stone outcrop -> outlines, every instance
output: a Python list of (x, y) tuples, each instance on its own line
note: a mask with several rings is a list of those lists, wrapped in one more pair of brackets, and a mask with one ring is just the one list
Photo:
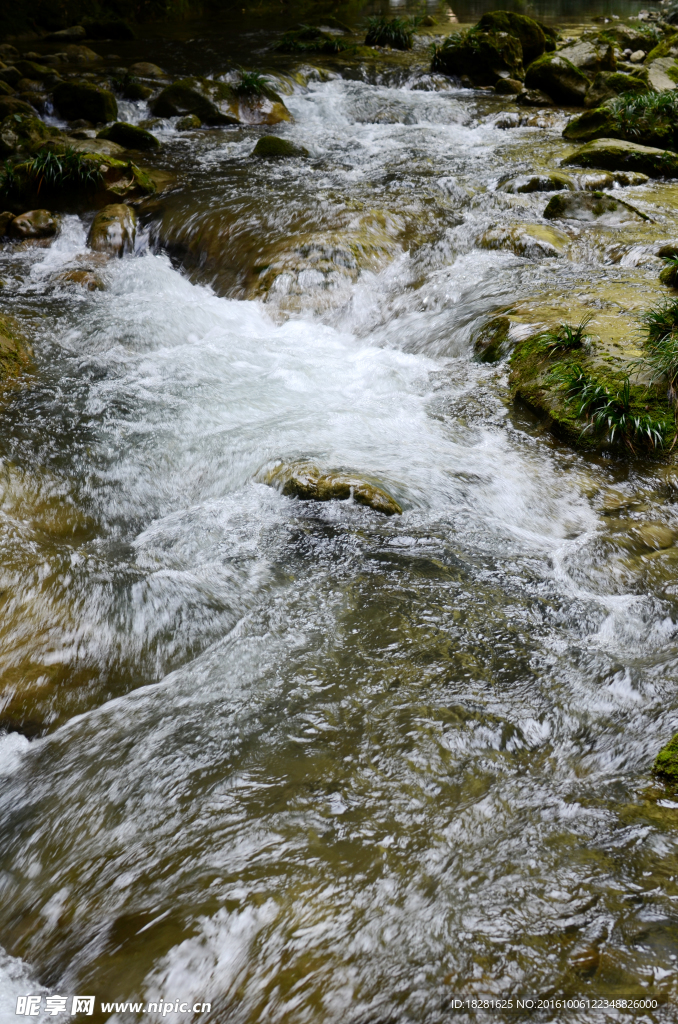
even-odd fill
[(326, 501), (351, 499), (376, 511), (388, 516), (402, 513), (402, 509), (398, 502), (382, 488), (358, 476), (338, 471), (324, 472), (311, 462), (298, 462), (294, 463), (280, 463), (272, 469), (262, 473), (261, 481), (276, 488), (284, 495), (305, 500)]

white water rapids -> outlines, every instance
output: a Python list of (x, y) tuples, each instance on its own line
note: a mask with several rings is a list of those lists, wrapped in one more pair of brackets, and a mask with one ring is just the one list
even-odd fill
[[(397, 1022), (483, 1019), (450, 1010), (450, 999), (528, 996), (661, 997), (649, 1020), (674, 1019), (678, 947), (676, 805), (649, 796), (651, 760), (677, 722), (676, 584), (670, 567), (627, 539), (647, 520), (678, 528), (670, 473), (575, 454), (509, 405), (505, 368), (471, 362), (469, 324), (515, 298), (585, 288), (628, 272), (605, 263), (600, 251), (622, 238), (617, 228), (573, 234), (574, 258), (534, 261), (474, 247), (479, 232), (517, 208), (487, 188), (508, 168), (528, 165), (532, 146), (556, 152), (558, 135), (525, 128), (516, 137), (472, 118), (463, 95), (336, 80), (300, 87), (288, 100), (296, 123), (286, 131), (323, 164), (313, 180), (305, 165), (249, 171), (233, 185), (227, 175), (253, 148), (251, 133), (211, 133), (196, 151), (196, 195), (212, 194), (205, 216), (227, 202), (242, 203), (276, 243), (288, 230), (319, 234), (339, 191), (362, 216), (370, 189), (384, 198), (383, 172), (423, 174), (382, 223), (385, 237), (406, 237), (410, 222), (430, 220), (427, 238), (353, 274), (284, 268), (264, 301), (230, 298), (190, 277), (141, 237), (136, 254), (103, 267), (104, 291), (82, 292), (58, 278), (85, 251), (85, 225), (71, 216), (51, 249), (0, 254), (11, 305), (35, 327), (35, 375), (29, 388), (10, 397), (3, 471), (0, 578), (4, 613), (2, 665), (10, 701), (27, 685), (32, 726), (0, 736), (0, 1002), (0, 1020), (10, 1020), (21, 992), (95, 993), (100, 1000), (207, 1000), (219, 1022)], [(271, 460), (301, 458), (375, 479), (402, 503), (404, 515), (388, 519), (352, 502), (302, 503), (256, 481)], [(188, 143), (169, 128), (162, 139), (185, 160)], [(516, 197), (537, 221), (546, 199)], [(631, 270), (628, 291), (643, 288), (642, 271)], [(441, 196), (448, 214), (426, 205), (428, 194)], [(567, 1019), (608, 1019), (589, 1008)]]

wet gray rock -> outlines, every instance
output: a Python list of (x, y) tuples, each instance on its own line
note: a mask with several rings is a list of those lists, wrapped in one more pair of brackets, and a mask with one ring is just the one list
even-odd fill
[(251, 154), (253, 156), (265, 159), (276, 159), (308, 156), (308, 150), (302, 147), (297, 146), (285, 139), (275, 136), (262, 136), (258, 141)]
[(516, 79), (508, 78), (499, 78), (495, 84), (495, 92), (501, 95), (520, 95), (523, 91), (524, 87), (522, 82)]
[(613, 47), (609, 44), (605, 45), (597, 41), (589, 40), (580, 40), (575, 43), (565, 47), (559, 51), (559, 55), (567, 60), (585, 74), (594, 75), (601, 71), (614, 71), (616, 67), (616, 59)]
[(134, 249), (137, 221), (135, 211), (130, 207), (124, 204), (111, 204), (98, 212), (92, 224), (88, 237), (88, 244), (92, 250), (113, 256), (121, 257)]
[(261, 481), (279, 490), (283, 495), (304, 500), (326, 501), (351, 499), (387, 516), (402, 514), (402, 508), (394, 498), (380, 487), (360, 477), (339, 471), (324, 472), (311, 462), (280, 463), (260, 476)]
[(156, 150), (160, 148), (160, 142), (152, 133), (138, 126), (123, 122), (116, 122), (97, 133), (97, 138), (112, 141), (125, 149), (148, 150)]
[(5, 231), (9, 237), (17, 239), (32, 239), (53, 237), (58, 231), (58, 221), (50, 211), (39, 209), (26, 212), (15, 217), (7, 224)]
[(202, 121), (196, 114), (189, 114), (179, 119), (179, 120), (176, 124), (176, 129), (179, 131), (186, 131), (198, 129), (202, 126)]
[(616, 139), (600, 138), (589, 143), (566, 158), (563, 162), (563, 166), (578, 166), (615, 171), (635, 171), (654, 177), (678, 177), (678, 153)]
[(526, 224), (494, 228), (485, 232), (478, 241), (478, 248), (490, 250), (508, 250), (519, 256), (531, 259), (539, 259), (562, 256), (569, 242), (569, 238), (565, 233), (555, 228), (534, 224)]
[(520, 105), (538, 107), (551, 106), (555, 105), (553, 99), (546, 93), (538, 89), (526, 89), (517, 96), (517, 101)]

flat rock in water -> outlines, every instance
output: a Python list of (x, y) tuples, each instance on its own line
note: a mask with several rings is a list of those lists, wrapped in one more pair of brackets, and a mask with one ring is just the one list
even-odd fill
[(589, 143), (562, 161), (564, 166), (578, 166), (615, 171), (620, 170), (636, 171), (654, 177), (678, 177), (678, 154), (672, 151), (659, 149), (617, 139), (601, 138)]
[(557, 172), (548, 172), (543, 174), (523, 175), (508, 180), (501, 185), (499, 191), (517, 194), (539, 192), (549, 192), (565, 190), (574, 190), (575, 186), (571, 178), (567, 175)]
[(627, 203), (605, 192), (576, 191), (568, 193), (561, 193), (553, 197), (546, 206), (543, 215), (546, 219), (567, 219), (608, 224), (617, 224), (631, 221), (648, 220), (649, 218)]
[(324, 473), (314, 464), (307, 462), (282, 463), (262, 475), (262, 481), (279, 490), (283, 495), (306, 500), (324, 501), (353, 499), (357, 503), (365, 505), (385, 515), (402, 514), (402, 509), (392, 496), (377, 486), (359, 477), (339, 472)]

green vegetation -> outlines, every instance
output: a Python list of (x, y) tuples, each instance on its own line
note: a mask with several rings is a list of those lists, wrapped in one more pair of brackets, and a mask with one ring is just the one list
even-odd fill
[(410, 50), (412, 46), (412, 37), (417, 24), (417, 20), (397, 17), (388, 19), (381, 15), (368, 19), (368, 28), (364, 45), (371, 46), (389, 47), (400, 50)]
[(578, 325), (574, 327), (566, 322), (562, 322), (558, 327), (542, 333), (539, 337), (548, 356), (581, 348), (588, 339), (586, 328), (592, 318), (592, 313), (582, 319)]
[(678, 147), (678, 92), (667, 91), (660, 93), (649, 92), (640, 94), (632, 93), (624, 93), (608, 103), (609, 122), (614, 132), (614, 136), (631, 141), (641, 142), (646, 145), (672, 149)]
[(674, 785), (678, 785), (678, 733), (672, 737), (672, 738), (659, 752), (653, 764), (653, 772)]
[(618, 438), (634, 453), (636, 444), (646, 448), (662, 448), (669, 437), (675, 437), (675, 425), (670, 422), (668, 417), (661, 419), (646, 413), (639, 413), (632, 408), (632, 397), (630, 381), (627, 375), (622, 380), (620, 388), (612, 392), (601, 379), (575, 362), (554, 368), (551, 378), (566, 389), (566, 401), (574, 407), (576, 417), (589, 421), (582, 434), (590, 431), (598, 436), (607, 435), (612, 443)]
[(48, 193), (79, 190), (94, 191), (101, 185), (103, 179), (98, 167), (84, 157), (70, 149), (58, 154), (44, 148), (31, 160), (21, 165), (13, 166), (6, 163), (0, 183), (0, 198), (9, 199), (28, 181), (34, 186), (36, 195), (43, 190)]
[[(678, 397), (678, 299), (665, 302), (646, 311), (641, 318), (646, 334), (645, 343), (646, 359), (653, 371), (653, 381), (664, 380), (668, 382), (668, 399), (674, 405)], [(678, 266), (678, 259), (672, 257), (673, 264)]]
[(240, 67), (239, 69), (240, 78), (239, 82), (232, 87), (236, 94), (243, 97), (254, 96), (258, 97), (264, 95), (269, 86), (268, 79), (256, 71), (247, 71)]

